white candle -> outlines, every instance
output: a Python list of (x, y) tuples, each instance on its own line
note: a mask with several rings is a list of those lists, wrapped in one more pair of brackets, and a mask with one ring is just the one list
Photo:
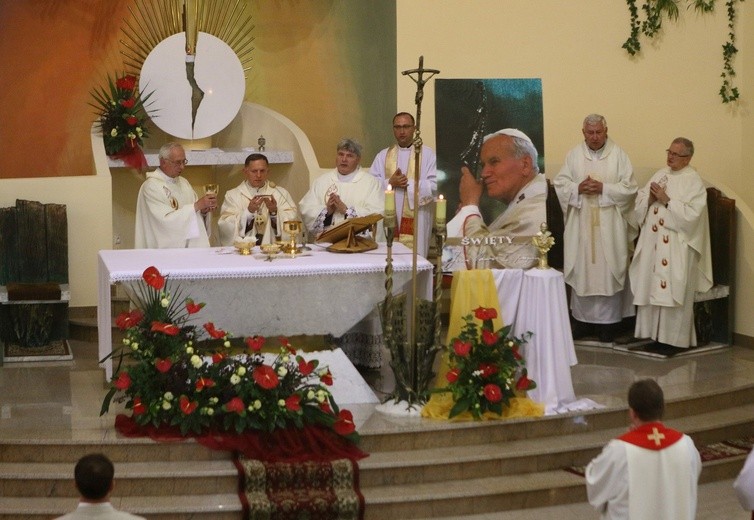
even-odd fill
[(447, 201), (444, 199), (443, 195), (439, 195), (438, 199), (436, 201), (436, 223), (440, 224), (441, 223), (445, 223), (446, 219), (446, 205)]
[(388, 189), (385, 192), (385, 213), (395, 213), (395, 195), (392, 189), (392, 185), (388, 185)]

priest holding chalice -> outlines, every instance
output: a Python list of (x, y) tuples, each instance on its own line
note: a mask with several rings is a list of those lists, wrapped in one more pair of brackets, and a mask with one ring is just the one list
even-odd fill
[(228, 191), (225, 195), (218, 223), (221, 245), (230, 246), (239, 241), (252, 241), (257, 245), (273, 243), (281, 239), (284, 221), (299, 220), (297, 208), (288, 191), (268, 180), (269, 164), (267, 157), (263, 154), (253, 153), (246, 158), (244, 170), (245, 180), (237, 187)]

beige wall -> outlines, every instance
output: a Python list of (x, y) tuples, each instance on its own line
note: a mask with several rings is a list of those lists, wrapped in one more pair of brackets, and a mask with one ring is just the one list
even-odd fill
[[(399, 72), (416, 67), (420, 54), (426, 67), (441, 70), (440, 78), (541, 78), (543, 91), (546, 175), (551, 179), (558, 172), (566, 152), (581, 139), (580, 128), (583, 117), (592, 112), (602, 113), (608, 119), (609, 133), (630, 155), (640, 184), (644, 184), (655, 170), (664, 165), (666, 148), (674, 137), (682, 135), (692, 139), (697, 147), (693, 163), (707, 181), (720, 186), (740, 206), (737, 305), (739, 316), (754, 303), (754, 288), (741, 283), (754, 275), (754, 234), (751, 208), (754, 204), (754, 186), (748, 166), (754, 162), (753, 146), (754, 122), (749, 109), (754, 98), (754, 43), (744, 35), (754, 33), (750, 4), (738, 3), (739, 14), (737, 47), (741, 50), (735, 64), (743, 100), (738, 106), (723, 106), (718, 95), (722, 65), (721, 47), (728, 33), (724, 1), (718, 1), (716, 14), (700, 16), (682, 6), (679, 23), (666, 23), (657, 43), (642, 40), (643, 50), (639, 57), (630, 58), (621, 47), (628, 34), (629, 14), (624, 0), (477, 0), (471, 3), (454, 0), (414, 0), (397, 3), (397, 64), (398, 106), (412, 106), (416, 85)], [(434, 92), (431, 82), (426, 89), (423, 106), (422, 133), (426, 144), (434, 145)], [(735, 326), (736, 332), (754, 337), (754, 321), (739, 318)]]

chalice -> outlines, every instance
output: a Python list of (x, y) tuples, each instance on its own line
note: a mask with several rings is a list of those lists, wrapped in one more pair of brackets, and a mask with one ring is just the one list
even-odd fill
[(204, 185), (204, 193), (207, 194), (212, 194), (217, 195), (219, 191), (219, 185), (215, 183), (209, 183)]
[(299, 252), (297, 245), (297, 237), (302, 228), (302, 222), (299, 220), (288, 220), (283, 223), (283, 231), (289, 234), (290, 238), (289, 242), (282, 247), (284, 252), (293, 255)]

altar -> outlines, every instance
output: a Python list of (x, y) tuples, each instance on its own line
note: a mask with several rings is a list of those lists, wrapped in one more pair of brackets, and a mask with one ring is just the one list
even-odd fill
[[(386, 245), (381, 243), (377, 250), (355, 254), (339, 254), (327, 252), (322, 244), (311, 244), (312, 251), (293, 257), (279, 255), (270, 260), (261, 255), (241, 255), (233, 248), (210, 248), (141, 250), (104, 250), (99, 252), (98, 271), (98, 324), (99, 360), (110, 354), (112, 347), (111, 284), (121, 283), (129, 290), (139, 284), (145, 269), (153, 265), (165, 276), (172, 291), (180, 290), (180, 297), (207, 304), (194, 318), (192, 323), (200, 326), (208, 321), (236, 336), (260, 335), (265, 337), (330, 334), (338, 338), (371, 312), (385, 296)], [(411, 290), (412, 252), (400, 243), (393, 244), (393, 285), (395, 294)], [(418, 256), (417, 267), (417, 297), (432, 299), (432, 263)], [(102, 362), (108, 381), (112, 376), (112, 359)]]

